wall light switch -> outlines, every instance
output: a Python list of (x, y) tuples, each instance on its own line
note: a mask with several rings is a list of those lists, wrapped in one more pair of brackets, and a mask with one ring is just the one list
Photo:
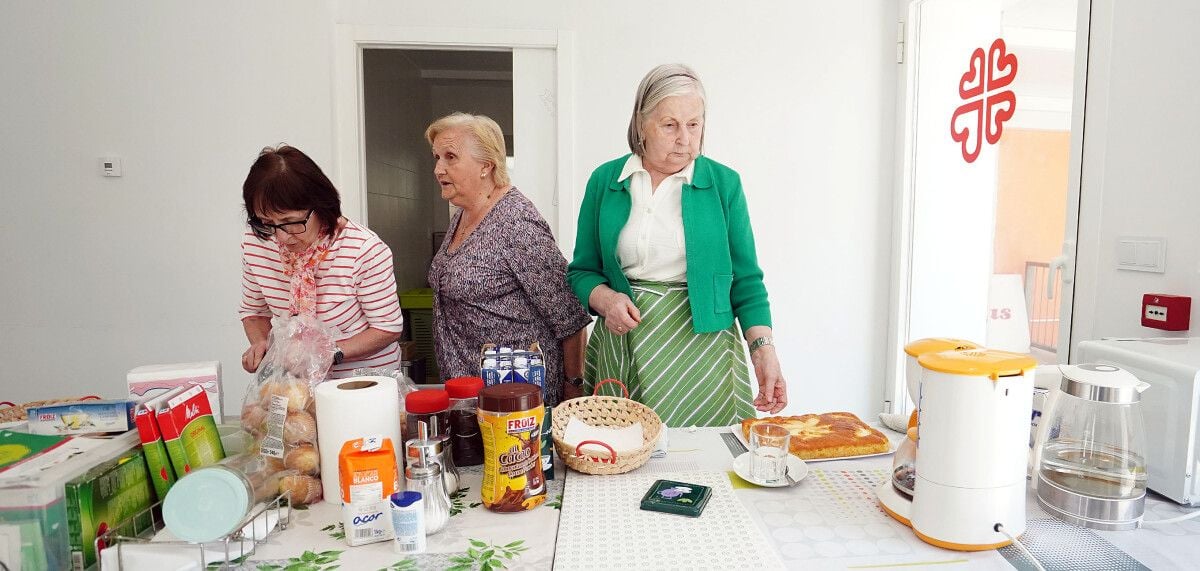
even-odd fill
[(102, 157), (101, 160), (102, 174), (106, 177), (122, 177), (122, 165), (120, 157)]
[(1117, 260), (1117, 269), (1159, 273), (1165, 273), (1165, 254), (1166, 242), (1165, 238), (1132, 237), (1118, 237), (1117, 242), (1116, 256)]

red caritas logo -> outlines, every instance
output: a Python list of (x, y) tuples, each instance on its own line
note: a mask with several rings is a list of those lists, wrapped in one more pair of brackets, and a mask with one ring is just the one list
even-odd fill
[(531, 415), (531, 416), (522, 417), (510, 419), (507, 421), (506, 432), (510, 434), (525, 433), (540, 427), (535, 417)]
[(1004, 122), (1010, 119), (1015, 111), (1016, 97), (1012, 89), (1004, 89), (1012, 83), (1017, 74), (1018, 62), (1015, 55), (1007, 52), (1004, 40), (997, 38), (985, 54), (984, 48), (976, 48), (970, 57), (969, 68), (961, 77), (958, 90), (960, 98), (967, 102), (955, 109), (951, 119), (951, 135), (953, 140), (960, 143), (963, 158), (968, 163), (974, 162), (979, 156), (984, 138), (990, 144), (996, 144), (1002, 135)]

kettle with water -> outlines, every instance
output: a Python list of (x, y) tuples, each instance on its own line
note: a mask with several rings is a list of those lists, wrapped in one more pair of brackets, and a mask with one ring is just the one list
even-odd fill
[(1124, 369), (1104, 364), (1061, 365), (1062, 379), (1060, 386), (1051, 392), (1047, 410), (1039, 427), (1035, 483), (1039, 504), (1048, 512), (1070, 523), (1101, 530), (1125, 530), (1139, 527), (1144, 511), (1147, 477), (1140, 395), (1149, 386)]

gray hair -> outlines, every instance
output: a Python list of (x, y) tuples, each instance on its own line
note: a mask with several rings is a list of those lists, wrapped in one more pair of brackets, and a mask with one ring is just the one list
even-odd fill
[[(646, 74), (639, 85), (627, 135), (629, 147), (633, 153), (642, 156), (644, 152), (645, 137), (642, 126), (660, 103), (668, 97), (687, 95), (697, 95), (706, 106), (706, 95), (703, 85), (694, 70), (683, 64), (664, 64), (656, 67)], [(701, 150), (703, 147), (703, 130), (701, 136)]]
[(511, 185), (505, 163), (506, 151), (502, 130), (494, 120), (484, 115), (476, 115), (460, 112), (456, 112), (435, 120), (426, 130), (425, 136), (431, 147), (438, 135), (445, 131), (457, 129), (461, 130), (473, 140), (469, 152), (477, 160), (492, 164), (492, 180), (497, 188), (506, 189)]

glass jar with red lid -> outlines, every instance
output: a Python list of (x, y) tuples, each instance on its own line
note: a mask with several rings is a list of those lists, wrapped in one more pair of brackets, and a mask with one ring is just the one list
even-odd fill
[(471, 466), (483, 464), (483, 444), (477, 417), (478, 396), (484, 385), (483, 379), (479, 377), (460, 377), (446, 381), (445, 386), (450, 399), (449, 412), (449, 423), (452, 457), (456, 466)]
[(449, 421), (449, 396), (446, 390), (436, 389), (422, 389), (406, 394), (404, 403), (406, 414), (404, 441), (416, 437), (418, 422), (425, 422), (428, 426), (428, 435), (448, 435), (450, 430)]

